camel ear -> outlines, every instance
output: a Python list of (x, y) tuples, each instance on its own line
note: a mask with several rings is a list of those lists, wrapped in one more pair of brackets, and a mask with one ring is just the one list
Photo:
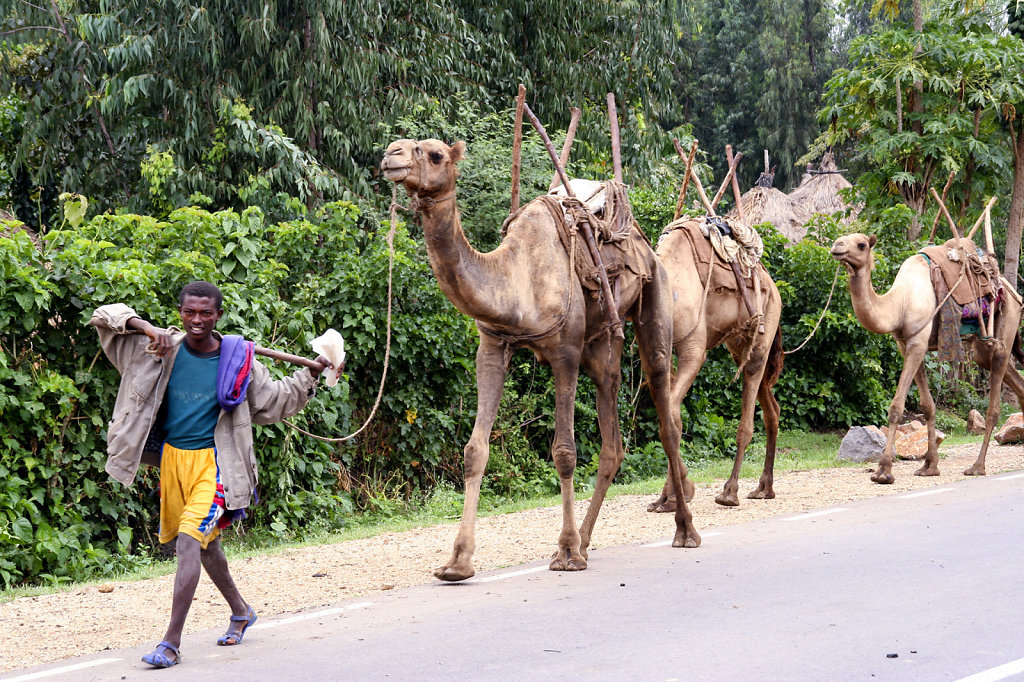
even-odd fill
[(464, 158), (465, 158), (465, 151), (466, 145), (464, 141), (459, 141), (450, 147), (450, 157), (452, 163), (456, 163)]
[(877, 239), (876, 235), (870, 235), (869, 238), (869, 246), (873, 248), (877, 241)]

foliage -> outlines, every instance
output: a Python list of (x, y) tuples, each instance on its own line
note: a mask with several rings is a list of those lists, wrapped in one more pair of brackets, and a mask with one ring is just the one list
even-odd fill
[(281, 192), (303, 198), (308, 207), (337, 198), (370, 198), (381, 145), (377, 122), (389, 124), (432, 101), (450, 118), (458, 109), (452, 96), (461, 93), (489, 113), (508, 107), (518, 81), (529, 85), (531, 106), (551, 128), (566, 126), (570, 104), (595, 110), (582, 124), (601, 155), (609, 148), (603, 97), (615, 88), (623, 114), (624, 152), (630, 167), (640, 169), (651, 156), (638, 140), (641, 122), (671, 102), (670, 73), (662, 64), (674, 59), (673, 22), (681, 4), (675, 0), (472, 3), (458, 0), (418, 3), (290, 0), (276, 3), (214, 1), (195, 6), (181, 0), (86, 2), (0, 5), (0, 24), (8, 40), (31, 46), (31, 53), (16, 60), (0, 48), (0, 86), (20, 92), (28, 104), (15, 160), (28, 171), (27, 185), (11, 191), (29, 193), (51, 181), (55, 190), (85, 193), (100, 206), (152, 211), (146, 184), (138, 169), (154, 153), (171, 153), (174, 179), (161, 189), (172, 208), (186, 204), (193, 192), (202, 192), (215, 208), (272, 207)]
[[(950, 203), (964, 208), (997, 192), (1009, 171), (1010, 157), (999, 120), (1008, 104), (1024, 101), (1024, 44), (1011, 36), (996, 33), (969, 20), (946, 17), (925, 24), (922, 34), (900, 25), (855, 40), (850, 48), (851, 68), (838, 70), (827, 84), (820, 119), (830, 125), (829, 141), (840, 144), (852, 139), (871, 167), (860, 180), (869, 195), (882, 199), (897, 195), (918, 214), (924, 213), (928, 187), (942, 184), (950, 171), (956, 174), (950, 193)], [(908, 235), (915, 239), (921, 228), (917, 219)]]
[[(155, 474), (148, 471), (127, 491), (112, 483), (103, 472), (103, 435), (118, 383), (116, 373), (100, 352), (95, 334), (85, 323), (96, 305), (125, 300), (146, 318), (164, 326), (175, 323), (174, 296), (184, 283), (199, 277), (220, 283), (225, 295), (225, 315), (220, 327), (267, 345), (306, 354), (310, 338), (333, 324), (347, 338), (349, 380), (334, 391), (323, 389), (296, 421), (307, 429), (333, 436), (353, 431), (369, 414), (383, 368), (388, 249), (380, 230), (359, 230), (356, 211), (349, 203), (330, 204), (307, 220), (267, 224), (260, 210), (210, 212), (195, 208), (177, 209), (163, 221), (142, 215), (99, 215), (73, 229), (50, 231), (43, 256), (22, 233), (0, 241), (0, 416), (6, 427), (0, 450), (0, 580), (8, 584), (29, 580), (79, 578), (140, 560), (138, 551), (154, 544)], [(340, 526), (347, 512), (370, 497), (366, 489), (399, 479), (398, 491), (432, 483), (439, 470), (458, 457), (458, 444), (472, 408), (461, 400), (471, 389), (473, 330), (443, 299), (407, 234), (400, 228), (396, 239), (395, 298), (388, 386), (380, 411), (364, 437), (342, 447), (305, 439), (282, 424), (259, 428), (258, 438), (263, 503), (255, 509), (255, 523), (296, 534)]]

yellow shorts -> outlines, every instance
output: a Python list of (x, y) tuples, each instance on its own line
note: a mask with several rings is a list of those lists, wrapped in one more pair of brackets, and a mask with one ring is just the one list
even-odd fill
[(223, 496), (215, 449), (187, 450), (179, 449), (165, 443), (162, 452), (160, 467), (160, 543), (167, 543), (182, 533), (197, 539), (204, 550), (220, 533), (219, 522), (224, 513)]

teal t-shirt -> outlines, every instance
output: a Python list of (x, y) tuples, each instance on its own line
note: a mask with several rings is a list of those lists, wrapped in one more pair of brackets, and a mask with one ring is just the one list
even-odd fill
[(194, 450), (214, 447), (214, 433), (220, 410), (216, 391), (217, 373), (220, 356), (219, 349), (210, 353), (200, 354), (193, 350), (183, 341), (176, 356), (164, 398), (166, 442), (177, 448)]

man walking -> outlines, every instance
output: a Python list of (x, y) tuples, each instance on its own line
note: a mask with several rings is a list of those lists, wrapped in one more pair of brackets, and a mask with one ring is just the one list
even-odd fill
[(232, 610), (229, 628), (216, 643), (229, 646), (241, 643), (247, 629), (258, 617), (235, 586), (218, 535), (249, 503), (256, 486), (257, 472), (251, 423), (270, 424), (297, 414), (313, 395), (319, 373), (332, 365), (323, 356), (316, 358), (322, 369), (302, 369), (280, 380), (272, 380), (266, 367), (253, 359), (252, 344), (236, 336), (223, 336), (214, 330), (223, 313), (221, 291), (209, 282), (195, 281), (182, 288), (178, 307), (183, 329), (160, 329), (137, 315), (127, 304), (109, 304), (96, 309), (90, 322), (97, 329), (104, 352), (122, 376), (108, 435), (107, 472), (126, 486), (134, 480), (148, 438), (160, 441), (160, 542), (175, 540), (178, 561), (170, 621), (163, 641), (141, 660), (161, 669), (180, 663), (179, 647), (182, 631), (203, 567)]

